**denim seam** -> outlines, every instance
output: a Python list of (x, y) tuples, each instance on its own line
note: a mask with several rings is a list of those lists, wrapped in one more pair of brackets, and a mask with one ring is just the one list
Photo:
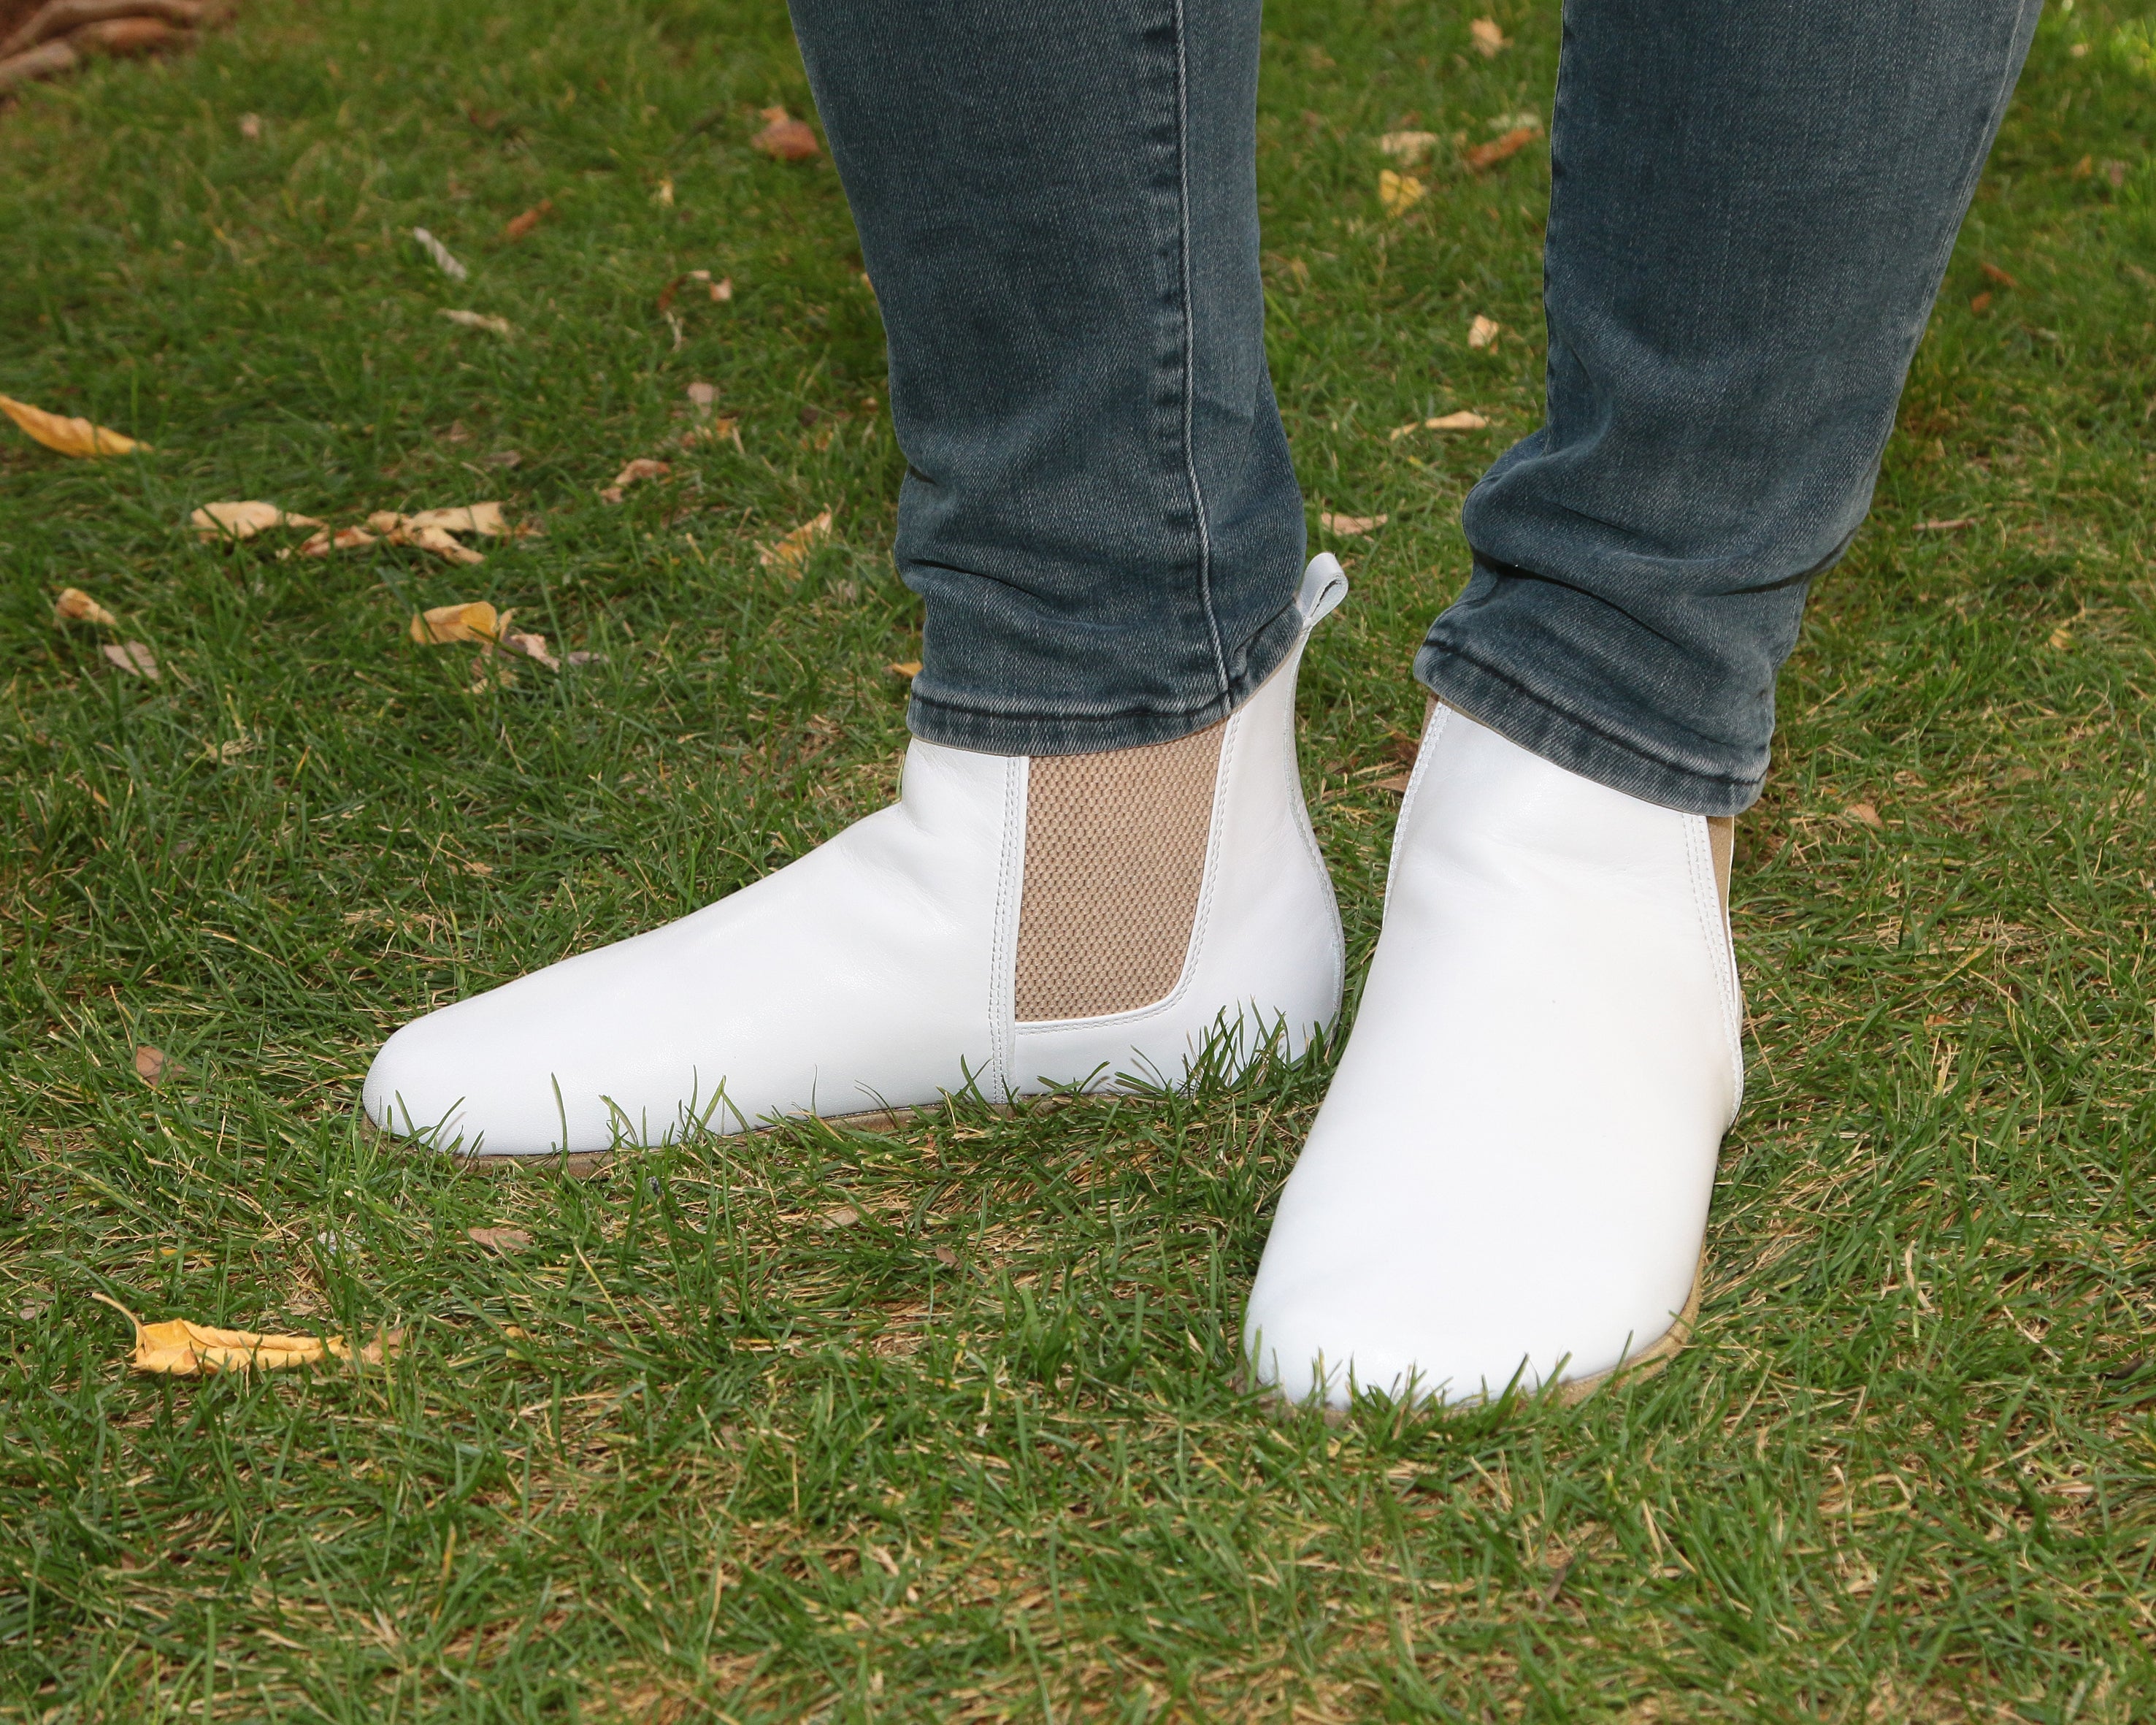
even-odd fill
[(1211, 546), (1207, 507), (1197, 466), (1194, 445), (1195, 342), (1189, 171), (1188, 34), (1184, 0), (1173, 0), (1173, 22), (1176, 36), (1177, 109), (1177, 162), (1178, 178), (1178, 233), (1183, 347), (1183, 456), (1198, 534), (1199, 595), (1209, 636), (1223, 700), (1231, 690), (1211, 587)]
[[(1722, 785), (1735, 790), (1757, 791), (1763, 780), (1761, 777), (1730, 775), (1700, 770), (1668, 760), (1628, 739), (1621, 738), (1523, 684), (1518, 679), (1450, 642), (1427, 642), (1433, 654), (1456, 658), (1476, 672), (1502, 684), (1518, 697), (1559, 719), (1574, 729), (1671, 776), (1703, 785)], [(1442, 703), (1445, 696), (1433, 686), (1426, 684)]]

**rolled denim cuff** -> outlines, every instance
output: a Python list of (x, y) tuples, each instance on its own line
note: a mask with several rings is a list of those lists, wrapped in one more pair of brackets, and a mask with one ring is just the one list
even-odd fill
[(906, 720), (911, 734), (932, 743), (968, 751), (1003, 755), (1055, 756), (1110, 751), (1177, 740), (1228, 717), (1252, 696), (1295, 650), (1302, 630), (1301, 616), (1291, 602), (1260, 631), (1243, 654), (1240, 670), (1231, 670), (1227, 690), (1189, 708), (1119, 707), (1103, 703), (1097, 708), (1046, 713), (1016, 705), (1002, 711), (984, 705), (942, 701), (916, 682), (910, 699)]
[(1589, 718), (1563, 689), (1483, 660), (1453, 641), (1426, 641), (1415, 662), (1414, 676), (1430, 693), (1532, 753), (1589, 780), (1661, 806), (1706, 816), (1734, 816), (1758, 800), (1765, 775), (1732, 775), (1703, 755), (1639, 733), (1621, 734), (1604, 713)]

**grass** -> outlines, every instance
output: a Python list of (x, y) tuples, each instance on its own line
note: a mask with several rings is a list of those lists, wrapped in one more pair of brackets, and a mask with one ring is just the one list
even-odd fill
[[(808, 106), (781, 10), (735, 0), (455, 7), (432, 0), (263, 0), (190, 59), (96, 68), (0, 116), (0, 391), (150, 438), (153, 456), (69, 463), (9, 435), (0, 458), (0, 1718), (1342, 1719), (2126, 1721), (2156, 1689), (2156, 1347), (2151, 1347), (2149, 703), (2156, 610), (2148, 565), (2156, 196), (2148, 11), (2088, 0), (2047, 20), (1915, 369), (1871, 524), (1819, 597), (1784, 684), (1778, 770), (1741, 832), (1735, 915), (1750, 1005), (1751, 1098), (1725, 1151), (1700, 1339), (1662, 1377), (1583, 1404), (1274, 1424), (1235, 1391), (1235, 1330), (1270, 1204), (1323, 1086), (1318, 1063), (1222, 1090), (947, 1118), (897, 1136), (816, 1127), (636, 1156), (594, 1182), (481, 1179), (369, 1143), (352, 1110), (372, 1048), (417, 1010), (690, 909), (794, 857), (890, 794), (920, 613), (888, 564), (899, 459), (882, 412), (880, 331), (829, 163), (774, 164), (747, 147), (765, 105)], [(1481, 467), (1536, 414), (1541, 149), (1474, 177), (1456, 152), (1550, 95), (1555, 12), (1500, 5), (1512, 48), (1471, 53), (1466, 10), (1287, 0), (1270, 8), (1260, 156), (1276, 376), (1312, 508), (1392, 518), (1343, 550), (1357, 589), (1305, 674), (1304, 764), (1358, 960), (1373, 940), (1414, 642), (1466, 569), (1455, 508)], [(196, 543), (189, 509), (244, 497), (336, 518), (495, 496), (543, 529), (467, 569), (394, 548), (318, 561)], [(246, 1328), (408, 1331), (390, 1370), (157, 1382), (127, 1372), (126, 1325), (90, 1297)], [(476, 691), (467, 652), (405, 639), (413, 608), (485, 597), (595, 662)], [(95, 630), (50, 624), (62, 586), (85, 587), (162, 662), (156, 683), (110, 672)], [(1429, 196), (1397, 220), (1378, 204), (1375, 134), (1437, 131)], [(793, 579), (755, 550), (827, 507), (839, 532)], [(681, 445), (693, 380), (715, 384), (742, 442)], [(1487, 432), (1388, 440), (1392, 426), (1467, 406)], [(675, 462), (614, 507), (595, 493), (634, 456)], [(407, 237), (424, 224), (472, 267), (451, 284)], [(465, 1234), (519, 1226), (533, 1245), (495, 1256)], [(151, 1087), (132, 1064), (146, 1043), (186, 1068)], [(508, 339), (440, 320), (444, 306), (507, 318)]]

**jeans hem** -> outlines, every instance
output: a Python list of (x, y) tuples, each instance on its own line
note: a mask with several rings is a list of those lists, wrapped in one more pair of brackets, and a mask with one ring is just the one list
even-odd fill
[(1175, 741), (1222, 721), (1246, 703), (1296, 650), (1302, 633), (1301, 615), (1291, 603), (1250, 643), (1241, 674), (1232, 679), (1226, 691), (1194, 709), (1134, 708), (1111, 713), (1002, 713), (936, 700), (916, 691), (910, 698), (907, 720), (911, 734), (941, 746), (996, 755), (1054, 756), (1100, 753)]
[(1758, 800), (1765, 776), (1721, 775), (1680, 764), (1630, 739), (1619, 738), (1497, 668), (1481, 663), (1451, 644), (1429, 641), (1418, 656), (1414, 672), (1419, 682), (1437, 698), (1546, 760), (1605, 786), (1681, 812), (1717, 816), (1738, 815)]

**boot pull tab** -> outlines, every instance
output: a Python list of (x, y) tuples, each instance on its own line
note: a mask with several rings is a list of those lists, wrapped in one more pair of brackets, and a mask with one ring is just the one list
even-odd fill
[(1321, 553), (1308, 563), (1296, 602), (1306, 635), (1341, 603), (1349, 590), (1345, 574), (1337, 558), (1329, 553)]

